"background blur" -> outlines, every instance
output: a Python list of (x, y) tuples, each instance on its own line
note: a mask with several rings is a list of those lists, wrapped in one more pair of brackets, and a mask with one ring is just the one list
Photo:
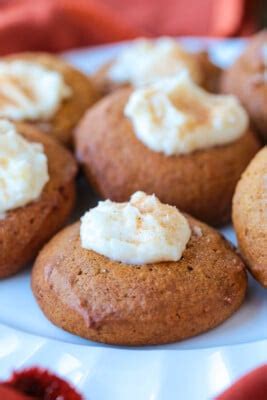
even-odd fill
[(262, 0), (0, 0), (0, 53), (5, 54), (17, 51), (35, 50), (60, 51), (70, 48), (107, 43), (132, 38), (137, 36), (180, 35), (194, 35), (223, 37), (244, 36), (249, 35), (265, 26), (267, 22), (267, 0)]

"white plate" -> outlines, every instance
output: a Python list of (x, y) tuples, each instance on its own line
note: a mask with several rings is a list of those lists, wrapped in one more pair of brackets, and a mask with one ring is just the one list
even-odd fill
[[(0, 282), (0, 364), (1, 378), (7, 377), (12, 369), (37, 364), (48, 368), (70, 380), (82, 391), (88, 400), (173, 400), (180, 397), (184, 400), (201, 400), (212, 398), (232, 383), (239, 376), (267, 360), (267, 293), (251, 278), (249, 282), (249, 289), (245, 303), (238, 312), (218, 328), (197, 337), (175, 344), (155, 347), (131, 348), (101, 345), (78, 338), (55, 327), (43, 316), (34, 299), (30, 289), (30, 269), (16, 276)], [(126, 43), (114, 46), (103, 46), (89, 50), (83, 50), (66, 53), (65, 57), (78, 67), (86, 71), (92, 71), (104, 61), (115, 55)], [(238, 40), (224, 41), (185, 39), (186, 45), (193, 49), (209, 46), (212, 57), (219, 64), (225, 66), (242, 50), (243, 42)], [(80, 203), (73, 218), (78, 218), (82, 211), (95, 204), (96, 200), (85, 182), (80, 179), (78, 196)], [(235, 239), (232, 228), (224, 229), (224, 234), (234, 243)]]

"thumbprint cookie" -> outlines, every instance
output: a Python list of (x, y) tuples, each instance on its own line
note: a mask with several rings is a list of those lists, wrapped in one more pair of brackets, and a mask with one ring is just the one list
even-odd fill
[(156, 194), (161, 201), (175, 206), (199, 219), (214, 225), (224, 224), (230, 220), (232, 198), (236, 184), (247, 165), (260, 147), (258, 140), (249, 128), (247, 113), (233, 95), (217, 95), (209, 93), (194, 83), (186, 73), (178, 77), (167, 79), (145, 87), (133, 90), (129, 88), (120, 89), (102, 99), (85, 114), (75, 132), (76, 156), (83, 166), (88, 179), (102, 197), (117, 201), (126, 201), (133, 192), (141, 190), (149, 194)]
[(46, 241), (61, 228), (73, 208), (75, 197), (75, 184), (74, 180), (77, 168), (76, 163), (71, 154), (57, 142), (35, 128), (22, 123), (15, 124), (5, 120), (0, 120), (0, 278), (6, 277), (15, 273), (33, 258)]
[(175, 207), (161, 203), (154, 195), (147, 195), (142, 192), (135, 192), (128, 202), (116, 203), (109, 200), (101, 202), (83, 216), (80, 221), (60, 232), (43, 248), (35, 262), (32, 274), (32, 289), (40, 307), (49, 320), (65, 330), (91, 340), (110, 344), (129, 345), (144, 345), (169, 343), (188, 338), (206, 331), (218, 325), (231, 316), (242, 305), (247, 285), (246, 272), (242, 261), (229, 244), (215, 230), (191, 217), (183, 214)]

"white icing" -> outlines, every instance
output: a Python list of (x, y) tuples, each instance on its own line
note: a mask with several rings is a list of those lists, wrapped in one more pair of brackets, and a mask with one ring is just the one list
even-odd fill
[(48, 69), (37, 63), (19, 60), (12, 61), (0, 61), (0, 117), (7, 118), (14, 120), (23, 120), (27, 119), (32, 120), (45, 120), (51, 118), (56, 112), (64, 99), (71, 95), (71, 89), (65, 83), (63, 77), (59, 72)]
[(238, 100), (233, 95), (215, 95), (207, 92), (192, 81), (184, 72), (177, 77), (163, 80), (143, 88), (136, 89), (130, 96), (124, 110), (126, 116), (131, 120), (135, 134), (147, 147), (156, 152), (162, 152), (167, 155), (184, 154), (190, 153), (196, 150), (209, 148), (214, 146), (227, 144), (236, 140), (245, 133), (248, 126), (248, 116)]
[(120, 203), (116, 203), (109, 200), (99, 202), (98, 206), (85, 213), (81, 220), (80, 234), (82, 247), (89, 250), (92, 250), (113, 260), (119, 261), (128, 264), (142, 264), (155, 263), (163, 261), (176, 261), (180, 260), (190, 238), (191, 232), (189, 225), (185, 217), (175, 207), (161, 203), (154, 195), (147, 195), (142, 192), (137, 192), (131, 196), (130, 202)]
[(16, 130), (15, 126), (6, 120), (0, 120), (0, 215), (3, 217), (7, 211), (23, 206), (34, 200), (38, 199), (45, 185), (49, 181), (47, 159), (42, 145), (38, 143), (32, 143), (23, 138)]
[(175, 76), (186, 70), (194, 81), (200, 83), (202, 79), (202, 73), (199, 64), (194, 55), (187, 52), (179, 45), (175, 39), (163, 37), (153, 41), (146, 39), (138, 39), (133, 42), (130, 47), (121, 53), (112, 65), (109, 71), (109, 77), (114, 81), (120, 83), (132, 83), (135, 87), (154, 82), (161, 78)]

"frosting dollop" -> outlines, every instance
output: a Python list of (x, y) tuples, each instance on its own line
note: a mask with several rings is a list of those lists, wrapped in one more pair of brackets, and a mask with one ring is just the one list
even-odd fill
[(160, 202), (155, 195), (147, 195), (143, 192), (138, 191), (132, 195), (129, 202), (120, 203), (116, 203), (109, 200), (99, 202), (98, 206), (87, 212), (81, 219), (80, 235), (82, 248), (92, 250), (113, 260), (122, 262), (128, 264), (142, 264), (155, 263), (163, 261), (178, 261), (182, 256), (191, 235), (191, 231), (188, 223), (185, 217), (179, 212), (177, 208)]
[(71, 95), (71, 89), (65, 84), (63, 76), (59, 72), (46, 68), (40, 64), (23, 60), (15, 60), (11, 61), (0, 61), (0, 117), (15, 120), (46, 120), (50, 118), (55, 114), (63, 100)]
[(5, 120), (0, 120), (0, 216), (4, 217), (7, 211), (23, 206), (39, 197), (45, 185), (49, 181), (48, 168), (48, 162), (42, 145), (38, 143), (33, 143), (26, 140), (16, 131), (16, 127), (11, 123)]
[(192, 81), (185, 72), (176, 77), (162, 80), (156, 83), (143, 88), (136, 89), (130, 96), (124, 110), (125, 115), (131, 120), (135, 134), (147, 147), (156, 152), (162, 152), (167, 155), (186, 154), (198, 150), (226, 144), (234, 141), (244, 134), (248, 126), (248, 116), (236, 97), (229, 95), (215, 95), (207, 92)]
[(161, 78), (175, 76), (185, 70), (195, 82), (200, 83), (203, 79), (201, 70), (198, 62), (196, 58), (193, 54), (188, 52), (173, 38), (163, 37), (156, 40), (140, 39), (135, 40), (129, 47), (121, 53), (111, 66), (108, 73), (110, 78), (114, 81), (120, 83), (130, 83), (136, 86), (140, 86), (154, 82)]

